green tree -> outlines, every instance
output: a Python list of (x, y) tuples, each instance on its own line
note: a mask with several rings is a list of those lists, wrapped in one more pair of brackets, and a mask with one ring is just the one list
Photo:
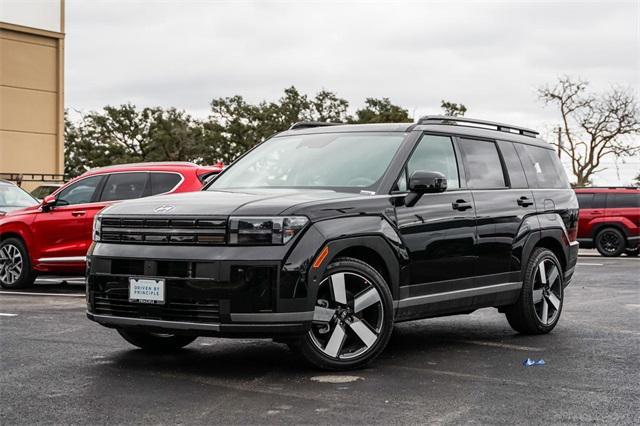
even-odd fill
[(409, 122), (414, 121), (410, 118), (407, 110), (399, 106), (392, 104), (388, 97), (380, 99), (372, 98), (367, 98), (365, 102), (365, 107), (356, 111), (355, 119), (351, 119), (350, 121), (357, 124), (374, 123), (394, 123)]
[(449, 116), (464, 116), (467, 111), (467, 109), (465, 105), (442, 100), (441, 103), (441, 108), (443, 109), (444, 115)]

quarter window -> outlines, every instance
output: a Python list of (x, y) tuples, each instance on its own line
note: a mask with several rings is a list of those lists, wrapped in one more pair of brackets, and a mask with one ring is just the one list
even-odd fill
[(177, 174), (173, 173), (150, 173), (151, 191), (151, 195), (162, 194), (170, 191), (180, 182), (181, 176)]
[(147, 183), (148, 173), (117, 173), (109, 175), (109, 176), (102, 193), (101, 201), (111, 201), (132, 199), (142, 197)]
[(102, 180), (102, 176), (93, 176), (81, 180), (69, 186), (58, 194), (56, 204), (61, 206), (66, 205), (84, 204), (92, 202), (96, 189)]
[(554, 151), (549, 149), (529, 145), (517, 144), (517, 150), (525, 170), (529, 183), (532, 187), (543, 188), (551, 188), (562, 189), (570, 187), (566, 174), (561, 164)]
[(503, 169), (495, 142), (465, 139), (460, 139), (460, 146), (467, 176), (467, 185), (473, 189), (479, 189), (502, 188), (506, 187)]
[(398, 183), (398, 187), (400, 191), (406, 190), (407, 186), (406, 183), (408, 178), (416, 171), (441, 172), (447, 179), (447, 189), (460, 189), (458, 169), (453, 145), (450, 137), (431, 135), (424, 135), (408, 161), (406, 171), (404, 171)]

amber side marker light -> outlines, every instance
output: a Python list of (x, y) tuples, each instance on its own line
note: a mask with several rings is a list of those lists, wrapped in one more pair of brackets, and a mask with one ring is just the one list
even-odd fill
[(325, 246), (318, 256), (314, 262), (312, 266), (314, 269), (318, 269), (326, 258), (329, 253), (329, 251), (328, 246)]

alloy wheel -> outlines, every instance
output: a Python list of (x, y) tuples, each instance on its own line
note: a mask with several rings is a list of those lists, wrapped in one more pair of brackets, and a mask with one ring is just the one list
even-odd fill
[(14, 244), (7, 244), (0, 248), (0, 281), (7, 285), (11, 285), (17, 282), (22, 273), (23, 267), (23, 259), (20, 250)]
[(533, 288), (533, 302), (536, 315), (539, 321), (544, 325), (553, 324), (559, 315), (562, 301), (562, 282), (560, 278), (560, 269), (552, 260), (547, 258), (541, 261), (536, 269)]
[(377, 288), (366, 278), (360, 274), (349, 272), (339, 272), (331, 275), (323, 280), (319, 285), (317, 302), (315, 307), (312, 327), (309, 333), (313, 345), (326, 356), (335, 359), (346, 360), (355, 358), (364, 354), (374, 347), (382, 330), (384, 318), (384, 310), (381, 296)]
[(617, 252), (621, 243), (619, 236), (615, 232), (611, 232), (605, 231), (600, 237), (600, 245), (602, 249), (606, 252), (611, 254)]

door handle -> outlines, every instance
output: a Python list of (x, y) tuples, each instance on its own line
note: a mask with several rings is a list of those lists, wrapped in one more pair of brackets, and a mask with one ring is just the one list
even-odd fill
[(467, 201), (461, 199), (454, 202), (452, 204), (452, 208), (455, 210), (464, 211), (472, 208), (472, 204), (469, 202), (465, 202)]
[(522, 207), (527, 207), (533, 205), (533, 201), (530, 201), (528, 197), (522, 196), (517, 200), (517, 204)]
[(73, 214), (71, 215), (75, 217), (82, 216), (83, 216), (87, 213), (84, 211), (74, 211), (70, 214)]

